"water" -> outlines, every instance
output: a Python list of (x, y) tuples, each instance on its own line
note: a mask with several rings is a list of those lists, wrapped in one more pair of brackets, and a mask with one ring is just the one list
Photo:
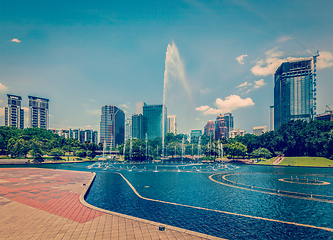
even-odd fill
[[(252, 239), (256, 238), (273, 239), (327, 239), (333, 237), (333, 232), (315, 228), (283, 223), (288, 222), (333, 229), (333, 168), (305, 168), (241, 165), (235, 164), (205, 164), (195, 163), (153, 164), (149, 163), (141, 164), (116, 164), (105, 162), (98, 162), (94, 163), (40, 165), (42, 167), (86, 171), (93, 171), (97, 173), (96, 178), (87, 196), (86, 201), (94, 206), (121, 213), (203, 233), (229, 239)], [(279, 179), (290, 179), (291, 176), (301, 178), (314, 178), (331, 184), (325, 185), (300, 184), (280, 181)], [(144, 200), (136, 195), (119, 173), (126, 178), (141, 196), (152, 200)], [(212, 181), (209, 176), (220, 183)], [(263, 219), (257, 219), (252, 217), (258, 217)], [(182, 204), (175, 205), (169, 203)], [(152, 201), (158, 200), (163, 202)], [(283, 221), (278, 222), (272, 220)]]

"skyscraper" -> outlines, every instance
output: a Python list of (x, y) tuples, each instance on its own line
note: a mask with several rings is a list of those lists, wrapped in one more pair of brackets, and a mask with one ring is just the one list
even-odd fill
[(49, 128), (49, 99), (32, 96), (28, 96), (29, 102), (29, 126), (31, 127), (35, 127), (47, 129)]
[(146, 119), (147, 123), (147, 135), (148, 139), (154, 139), (160, 137), (162, 137), (163, 121), (164, 121), (164, 135), (166, 134), (167, 118), (167, 109), (164, 105), (164, 112), (165, 110), (164, 119), (162, 119), (163, 117), (163, 113), (162, 108), (163, 110), (163, 105), (146, 105), (144, 106), (143, 107), (143, 115)]
[(211, 136), (212, 136), (212, 139), (215, 139), (215, 125), (213, 121), (209, 120), (205, 126), (204, 129), (204, 135)]
[(229, 132), (234, 130), (234, 123), (232, 113), (225, 113), (224, 115), (224, 119), (226, 124), (227, 129), (226, 130), (227, 139), (229, 136)]
[(215, 124), (215, 139), (220, 139), (224, 137), (227, 138), (227, 129), (226, 124), (224, 118), (222, 114), (219, 114), (216, 119)]
[(256, 126), (258, 127), (253, 127), (253, 134), (257, 136), (259, 136), (267, 132), (267, 126)]
[(274, 106), (270, 106), (269, 113), (269, 130), (272, 131), (274, 130)]
[(312, 70), (311, 65), (312, 59), (306, 59), (302, 60), (282, 63), (276, 71), (274, 75), (274, 129), (277, 130), (282, 124), (292, 120), (302, 119), (308, 121), (313, 118), (314, 108), (314, 92)]
[(125, 115), (123, 111), (117, 107), (112, 105), (104, 105), (102, 108), (101, 116), (100, 129), (100, 142), (104, 143), (105, 140), (107, 146), (113, 148), (120, 144), (124, 143), (125, 131)]
[(132, 137), (132, 119), (130, 118), (126, 118), (125, 123), (125, 141), (126, 141)]
[(147, 105), (146, 104), (145, 102), (136, 102), (136, 114), (143, 114), (143, 107)]
[(25, 110), (21, 109), (21, 104), (22, 98), (19, 96), (7, 94), (8, 100), (8, 105), (9, 106), (5, 107), (5, 126), (12, 126), (17, 128), (24, 129), (24, 111)]
[(169, 115), (171, 116), (167, 116), (167, 131), (165, 132), (170, 133), (175, 133), (173, 134), (177, 135), (177, 116), (175, 115)]
[(147, 132), (147, 121), (145, 117), (141, 114), (133, 114), (132, 117), (132, 137), (138, 139), (144, 139)]

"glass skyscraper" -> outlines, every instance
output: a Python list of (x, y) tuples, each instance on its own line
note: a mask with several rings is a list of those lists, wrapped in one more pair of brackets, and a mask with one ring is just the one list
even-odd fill
[(228, 139), (229, 135), (229, 132), (234, 130), (234, 123), (232, 113), (225, 113), (224, 116), (225, 123), (227, 128), (226, 131), (226, 136)]
[(312, 119), (313, 115), (313, 110), (314, 104), (313, 100), (314, 90), (313, 80), (311, 63), (313, 59), (305, 59), (300, 61), (286, 62), (281, 64), (274, 74), (274, 129), (276, 130), (284, 123), (294, 120), (302, 119), (308, 121)]
[(164, 120), (164, 135), (166, 134), (167, 122), (167, 109), (168, 108), (164, 107), (164, 119), (161, 118), (163, 118), (163, 113), (162, 108), (163, 110), (163, 105), (147, 105), (143, 106), (143, 115), (146, 119), (147, 123), (147, 135), (148, 139), (154, 139), (160, 137), (162, 137), (163, 121)]
[(147, 132), (147, 121), (145, 117), (141, 114), (133, 114), (132, 117), (132, 137), (138, 139), (144, 139)]
[(124, 143), (125, 131), (125, 115), (123, 111), (117, 107), (112, 105), (104, 105), (102, 108), (101, 116), (100, 129), (100, 143), (104, 143), (105, 140), (106, 145), (112, 148), (116, 147), (116, 146), (121, 144)]

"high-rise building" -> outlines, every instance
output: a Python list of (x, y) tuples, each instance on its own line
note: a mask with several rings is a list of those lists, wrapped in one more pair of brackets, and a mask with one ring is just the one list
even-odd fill
[(225, 123), (227, 128), (226, 131), (226, 135), (228, 139), (229, 136), (229, 132), (232, 131), (233, 131), (234, 127), (234, 123), (232, 113), (225, 113), (224, 116)]
[(177, 116), (175, 115), (169, 115), (171, 116), (167, 116), (167, 133), (175, 133), (173, 134), (177, 135)]
[(143, 115), (146, 119), (147, 123), (147, 135), (148, 139), (154, 139), (160, 137), (162, 137), (163, 121), (164, 121), (164, 135), (166, 134), (167, 120), (167, 109), (164, 105), (164, 120), (163, 117), (163, 105), (147, 105), (143, 106)]
[(47, 129), (49, 128), (49, 99), (32, 96), (28, 96), (29, 102), (29, 126), (31, 127), (35, 127)]
[(215, 125), (213, 121), (209, 120), (205, 126), (204, 127), (204, 135), (211, 136), (212, 136), (212, 139), (215, 139)]
[(276, 130), (283, 124), (292, 120), (296, 120), (301, 119), (309, 121), (313, 118), (315, 107), (314, 105), (315, 91), (313, 80), (312, 69), (311, 65), (312, 59), (306, 59), (302, 60), (282, 63), (276, 71), (274, 75), (274, 129)]
[(126, 118), (125, 123), (125, 141), (127, 141), (127, 140), (132, 138), (132, 119), (130, 118)]
[(269, 130), (272, 131), (274, 130), (274, 106), (270, 106), (269, 113)]
[(145, 102), (136, 102), (136, 114), (143, 114), (143, 107), (147, 105), (146, 104)]
[(267, 132), (267, 126), (256, 126), (258, 127), (253, 127), (253, 134), (257, 136), (259, 136)]
[(227, 138), (228, 132), (227, 134), (227, 129), (226, 124), (224, 118), (222, 114), (219, 114), (216, 119), (215, 124), (215, 139), (220, 139), (224, 137)]
[(229, 132), (229, 137), (231, 138), (235, 138), (235, 136), (243, 136), (247, 133), (246, 132), (245, 130), (242, 130), (238, 128), (236, 128), (236, 129)]
[(8, 101), (8, 105), (9, 106), (5, 107), (5, 126), (12, 126), (17, 128), (24, 129), (24, 111), (25, 110), (21, 109), (21, 104), (22, 98), (19, 96), (8, 94), (7, 93)]
[(147, 131), (147, 121), (145, 117), (141, 114), (133, 114), (132, 117), (132, 137), (138, 139), (144, 139), (146, 135)]
[(190, 136), (192, 140), (192, 137), (198, 137), (202, 135), (202, 130), (191, 130)]
[(59, 135), (60, 136), (66, 138), (71, 138), (76, 139), (83, 143), (86, 142), (88, 142), (98, 144), (98, 132), (91, 129), (86, 130), (76, 129), (62, 129), (58, 130), (56, 129), (51, 129), (52, 132)]
[(107, 146), (113, 148), (120, 144), (124, 143), (125, 131), (125, 116), (124, 111), (115, 106), (111, 105), (104, 105), (102, 108), (101, 116), (100, 129), (100, 142), (103, 143), (105, 142)]

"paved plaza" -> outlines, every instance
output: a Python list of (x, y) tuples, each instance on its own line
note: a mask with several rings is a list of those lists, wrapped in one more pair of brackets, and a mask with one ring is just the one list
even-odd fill
[(95, 173), (89, 172), (84, 172), (46, 169), (24, 168), (0, 168), (0, 239), (221, 239), (214, 237), (166, 225), (164, 231), (158, 230), (161, 224), (133, 217), (96, 208), (86, 203), (84, 199), (84, 195), (93, 179)]

